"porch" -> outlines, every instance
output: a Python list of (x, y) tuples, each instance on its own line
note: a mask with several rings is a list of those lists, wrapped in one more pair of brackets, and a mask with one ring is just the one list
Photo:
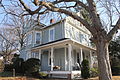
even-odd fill
[(40, 61), (41, 59), (41, 66), (40, 70), (43, 72), (47, 73), (48, 74), (66, 74), (67, 77), (69, 76), (67, 74), (71, 74), (71, 77), (75, 77), (77, 75), (79, 77), (80, 77), (81, 71), (81, 63), (84, 58), (89, 60), (90, 67), (93, 67), (94, 61), (93, 62), (93, 57), (96, 56), (95, 51), (95, 50), (89, 47), (84, 46), (78, 43), (71, 40), (62, 40), (64, 41), (60, 41), (55, 43), (42, 46), (36, 48), (32, 50), (32, 53), (39, 53), (39, 56), (38, 54)]

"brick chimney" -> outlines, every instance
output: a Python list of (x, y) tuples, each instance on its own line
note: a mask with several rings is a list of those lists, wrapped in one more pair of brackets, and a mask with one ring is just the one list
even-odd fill
[(55, 23), (55, 21), (56, 20), (52, 19), (50, 20), (50, 24)]

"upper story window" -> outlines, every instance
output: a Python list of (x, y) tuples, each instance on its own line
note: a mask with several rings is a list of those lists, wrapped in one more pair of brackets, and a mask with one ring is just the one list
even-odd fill
[(80, 38), (80, 44), (81, 42), (82, 44), (83, 40), (84, 37), (82, 33), (79, 34)]
[(41, 42), (41, 33), (39, 32), (37, 32), (36, 35), (35, 43), (38, 44), (42, 43)]
[(28, 34), (27, 39), (28, 45), (31, 44), (32, 44), (32, 34), (30, 34), (32, 33)]
[(55, 30), (56, 29), (52, 28), (50, 29), (49, 30), (49, 41), (53, 41), (54, 39)]

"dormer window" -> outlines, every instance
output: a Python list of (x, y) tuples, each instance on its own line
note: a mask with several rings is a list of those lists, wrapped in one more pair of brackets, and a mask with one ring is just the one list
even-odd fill
[(53, 41), (54, 40), (54, 36), (55, 32), (54, 28), (50, 28), (49, 31), (49, 41)]
[(36, 32), (36, 38), (35, 42), (36, 44), (40, 44), (41, 42), (41, 32)]

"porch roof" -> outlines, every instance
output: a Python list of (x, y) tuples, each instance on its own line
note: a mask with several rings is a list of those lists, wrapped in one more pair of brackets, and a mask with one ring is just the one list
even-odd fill
[(53, 41), (43, 44), (42, 44), (32, 47), (32, 49), (37, 49), (43, 47), (48, 46), (59, 43), (66, 41), (67, 41), (71, 40), (68, 38), (64, 38), (57, 40)]
[(76, 41), (72, 39), (67, 38), (64, 38), (57, 40), (43, 44), (42, 44), (32, 47), (32, 50), (36, 50), (37, 49), (49, 47), (54, 46), (65, 45), (69, 43), (80, 46), (83, 48), (88, 48), (86, 49), (95, 50), (93, 51), (97, 50), (94, 48), (88, 47), (90, 46), (83, 45)]

